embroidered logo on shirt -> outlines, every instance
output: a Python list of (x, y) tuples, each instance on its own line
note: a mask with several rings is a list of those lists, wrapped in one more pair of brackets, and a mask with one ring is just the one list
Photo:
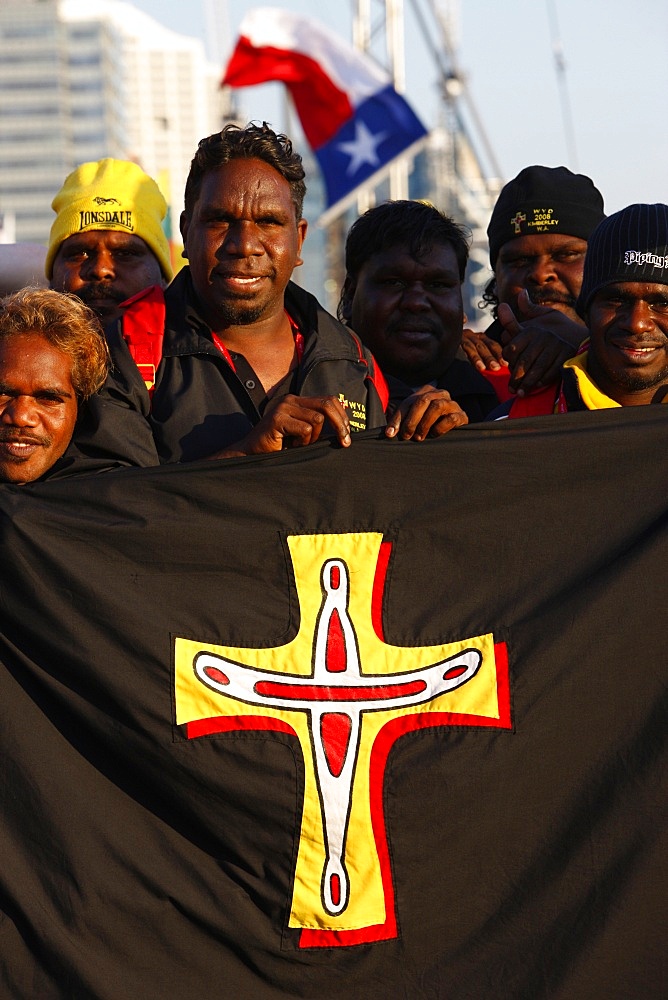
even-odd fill
[(351, 429), (355, 431), (361, 431), (366, 429), (367, 425), (366, 408), (365, 404), (352, 400), (347, 399), (343, 393), (339, 393), (338, 398), (348, 413)]

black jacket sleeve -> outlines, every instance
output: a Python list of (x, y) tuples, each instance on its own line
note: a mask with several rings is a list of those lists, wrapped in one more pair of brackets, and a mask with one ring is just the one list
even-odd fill
[(150, 403), (146, 388), (126, 345), (116, 327), (111, 327), (105, 333), (112, 357), (112, 369), (104, 385), (98, 393), (82, 405), (70, 448), (65, 454), (109, 462), (111, 467), (120, 466), (148, 467), (160, 464), (149, 421)]

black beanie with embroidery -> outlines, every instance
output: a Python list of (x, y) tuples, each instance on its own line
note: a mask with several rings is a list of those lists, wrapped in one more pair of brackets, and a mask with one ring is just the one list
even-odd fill
[(668, 205), (658, 204), (633, 204), (610, 216), (599, 225), (590, 238), (585, 259), (582, 288), (576, 305), (577, 313), (584, 318), (592, 298), (599, 289), (611, 283), (624, 282), (656, 283), (668, 285)]
[(492, 213), (487, 231), (489, 240), (491, 266), (494, 270), (500, 248), (515, 237), (545, 233), (560, 233), (587, 240), (598, 224), (605, 218), (603, 198), (588, 176), (575, 174), (565, 167), (549, 167), (534, 165), (524, 169), (502, 188)]

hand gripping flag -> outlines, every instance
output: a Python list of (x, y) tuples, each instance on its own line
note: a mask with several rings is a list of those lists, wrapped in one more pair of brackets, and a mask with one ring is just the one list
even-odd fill
[(223, 85), (242, 87), (273, 81), (284, 82), (293, 99), (306, 137), (320, 165), (326, 187), (328, 215), (334, 207), (341, 210), (359, 186), (373, 179), (377, 182), (396, 157), (415, 148), (428, 133), (403, 97), (393, 88), (389, 75), (367, 56), (355, 51), (339, 37), (315, 20), (275, 8), (259, 8), (250, 12), (242, 23), (238, 42), (225, 71)]

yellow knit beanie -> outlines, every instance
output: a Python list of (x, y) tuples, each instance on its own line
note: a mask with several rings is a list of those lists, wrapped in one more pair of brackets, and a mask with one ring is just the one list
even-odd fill
[(72, 235), (93, 230), (111, 230), (127, 232), (140, 237), (149, 247), (159, 262), (163, 275), (168, 281), (172, 279), (169, 245), (161, 224), (167, 213), (166, 202), (155, 181), (133, 162), (108, 158), (98, 161), (84, 163), (70, 173), (51, 204), (56, 216), (51, 229), (45, 264), (45, 272), (48, 279), (52, 277), (53, 263), (61, 244)]

